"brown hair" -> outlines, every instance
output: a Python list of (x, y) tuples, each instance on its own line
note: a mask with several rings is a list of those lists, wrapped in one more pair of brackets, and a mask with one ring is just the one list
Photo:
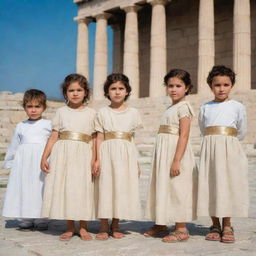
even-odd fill
[(164, 78), (164, 82), (165, 86), (167, 86), (168, 80), (173, 77), (176, 77), (180, 79), (184, 82), (186, 88), (188, 88), (188, 91), (184, 94), (187, 95), (192, 91), (193, 86), (191, 82), (190, 74), (186, 71), (181, 69), (171, 69), (166, 75)]
[(223, 65), (215, 65), (217, 66), (213, 66), (212, 70), (209, 73), (207, 78), (207, 82), (210, 87), (211, 87), (212, 82), (214, 77), (217, 76), (225, 76), (229, 77), (232, 84), (233, 86), (235, 83), (235, 76), (236, 76), (234, 72), (229, 68)]
[(67, 91), (70, 84), (74, 82), (78, 82), (81, 87), (85, 90), (86, 94), (86, 95), (83, 100), (83, 103), (89, 100), (90, 96), (90, 91), (89, 84), (87, 80), (84, 76), (80, 74), (74, 73), (75, 74), (71, 74), (65, 77), (64, 81), (61, 85), (62, 93), (66, 101), (67, 99)]
[(125, 87), (128, 94), (126, 95), (124, 100), (126, 101), (130, 95), (132, 89), (129, 83), (129, 78), (125, 75), (121, 73), (113, 73), (109, 75), (108, 75), (106, 80), (104, 84), (104, 96), (110, 100), (110, 98), (108, 94), (109, 87), (114, 83), (118, 82), (118, 81), (122, 83)]
[(23, 108), (25, 109), (27, 103), (30, 102), (34, 100), (38, 101), (38, 103), (44, 107), (45, 110), (47, 106), (46, 104), (47, 98), (44, 92), (40, 90), (34, 89), (28, 89), (24, 94), (22, 104)]

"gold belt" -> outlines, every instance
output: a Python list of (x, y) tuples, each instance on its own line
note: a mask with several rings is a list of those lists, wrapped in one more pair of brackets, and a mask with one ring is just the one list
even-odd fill
[(123, 132), (108, 132), (104, 133), (104, 138), (105, 140), (116, 139), (121, 139), (131, 141), (133, 136), (133, 133)]
[(58, 139), (63, 140), (69, 140), (82, 141), (88, 143), (89, 143), (92, 138), (92, 136), (82, 133), (68, 131), (64, 131), (59, 133)]
[(222, 135), (233, 136), (237, 136), (237, 129), (232, 127), (216, 126), (212, 126), (205, 128), (205, 134), (204, 132), (205, 137), (207, 135)]
[(179, 129), (168, 125), (160, 125), (158, 132), (158, 134), (160, 133), (164, 133), (176, 135), (179, 135)]

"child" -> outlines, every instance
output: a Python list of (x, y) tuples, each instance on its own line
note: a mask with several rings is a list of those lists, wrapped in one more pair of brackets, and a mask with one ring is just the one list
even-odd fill
[(4, 168), (11, 168), (9, 180), (3, 208), (3, 216), (7, 217), (22, 218), (21, 222), (18, 225), (21, 230), (34, 228), (41, 229), (47, 229), (47, 221), (40, 219), (41, 215), (42, 199), (42, 192), (44, 184), (44, 176), (40, 169), (40, 160), (47, 140), (51, 132), (51, 122), (48, 120), (42, 119), (42, 114), (46, 108), (46, 95), (42, 91), (34, 89), (26, 91), (23, 98), (23, 107), (29, 119), (21, 122), (20, 121), (17, 125), (5, 158)]
[[(84, 76), (77, 74), (70, 74), (64, 80), (61, 86), (64, 97), (67, 105), (58, 109), (53, 120), (53, 130), (44, 151), (41, 162), (41, 169), (47, 173), (45, 190), (44, 194), (42, 216), (54, 219), (63, 219), (67, 220), (67, 230), (59, 238), (63, 241), (67, 241), (71, 239), (75, 232), (75, 226), (74, 221), (79, 219), (80, 223), (79, 234), (82, 240), (89, 240), (93, 237), (87, 232), (87, 220), (94, 220), (94, 189), (91, 168), (94, 160), (93, 155), (94, 141), (93, 137), (94, 129), (93, 123), (96, 113), (94, 110), (86, 106), (86, 102), (89, 98), (89, 86), (87, 80)], [(47, 159), (50, 155), (50, 161), (48, 165)]]
[[(211, 89), (214, 95), (214, 100), (206, 103), (201, 106), (199, 117), (199, 124), (201, 132), (204, 135), (201, 150), (199, 170), (198, 215), (205, 216), (212, 216), (212, 225), (210, 228), (210, 233), (206, 235), (206, 240), (215, 241), (221, 241), (227, 243), (231, 243), (235, 241), (233, 229), (231, 225), (230, 217), (248, 217), (248, 190), (247, 167), (247, 161), (246, 156), (238, 140), (244, 138), (246, 130), (246, 118), (245, 107), (240, 103), (229, 98), (229, 94), (235, 83), (235, 75), (232, 70), (224, 66), (214, 66), (208, 75), (207, 82)], [(222, 223), (222, 230), (219, 218), (223, 218)]]
[(194, 220), (196, 216), (194, 202), (196, 183), (196, 172), (194, 156), (189, 141), (189, 135), (191, 122), (194, 114), (191, 106), (184, 96), (188, 95), (192, 87), (189, 73), (180, 69), (171, 69), (164, 78), (164, 82), (166, 86), (167, 93), (172, 100), (172, 104), (163, 114), (160, 122), (160, 126), (156, 140), (155, 150), (153, 157), (152, 173), (147, 210), (147, 215), (150, 219), (154, 220), (156, 224), (143, 234), (147, 237), (154, 236), (152, 237), (162, 236), (168, 233), (167, 223), (171, 221), (176, 222), (175, 226), (175, 230), (163, 238), (162, 242), (177, 242), (189, 240), (189, 233), (186, 227), (185, 222)]
[(125, 102), (129, 97), (131, 90), (128, 78), (122, 74), (112, 74), (108, 76), (104, 86), (104, 94), (111, 102), (109, 106), (104, 107), (99, 110), (95, 125), (95, 129), (97, 132), (97, 160), (95, 166), (95, 174), (99, 176), (99, 191), (98, 216), (101, 220), (99, 233), (97, 234), (96, 239), (105, 240), (109, 238), (109, 229), (108, 218), (112, 218), (112, 223), (110, 227), (111, 234), (115, 238), (121, 238), (125, 235), (119, 231), (119, 219), (126, 219), (135, 220), (140, 217), (140, 204), (138, 182), (138, 175), (137, 152), (133, 140), (133, 136), (135, 129), (142, 125), (139, 113), (136, 109), (127, 106)]

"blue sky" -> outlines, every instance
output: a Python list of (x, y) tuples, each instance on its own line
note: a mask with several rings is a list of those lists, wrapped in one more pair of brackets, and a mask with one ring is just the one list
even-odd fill
[[(77, 7), (71, 0), (0, 0), (0, 30), (1, 34), (0, 45), (0, 91), (24, 92), (26, 89), (33, 88), (44, 90), (49, 98), (61, 98), (59, 85), (67, 74), (75, 72), (77, 33), (77, 23), (72, 20), (77, 15)], [(89, 28), (90, 66), (90, 77), (92, 78), (93, 57), (95, 32), (95, 23), (91, 23)], [(109, 50), (110, 56), (112, 51), (112, 31), (109, 26), (108, 30), (109, 40)], [(111, 58), (109, 58), (109, 63), (111, 68)], [(94, 82), (90, 79), (91, 84)]]

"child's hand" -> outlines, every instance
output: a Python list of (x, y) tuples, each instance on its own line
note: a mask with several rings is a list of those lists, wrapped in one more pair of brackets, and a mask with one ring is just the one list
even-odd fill
[(98, 177), (100, 174), (100, 165), (99, 161), (95, 161), (92, 169), (92, 174), (96, 177)]
[(46, 159), (42, 159), (41, 161), (41, 165), (40, 166), (42, 171), (46, 173), (49, 173), (49, 164), (47, 160)]
[(171, 166), (170, 173), (171, 177), (174, 177), (179, 175), (180, 173), (180, 162), (178, 161), (174, 161)]

